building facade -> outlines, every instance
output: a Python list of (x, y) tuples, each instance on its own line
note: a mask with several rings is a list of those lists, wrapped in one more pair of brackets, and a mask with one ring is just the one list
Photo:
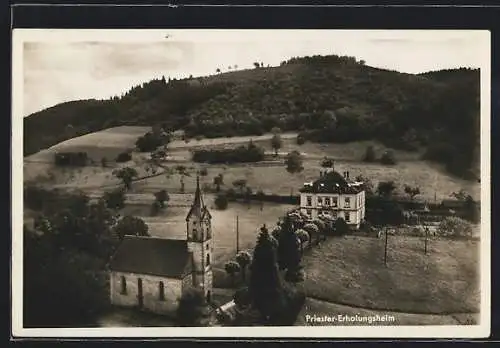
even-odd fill
[(198, 180), (193, 204), (186, 217), (186, 240), (131, 236), (125, 236), (110, 262), (110, 300), (113, 305), (131, 307), (160, 314), (174, 315), (183, 292), (192, 287), (201, 288), (207, 300), (211, 302), (213, 281), (213, 276), (211, 263), (213, 251), (211, 216), (203, 201)]
[(300, 191), (300, 208), (301, 212), (313, 219), (323, 216), (328, 216), (334, 219), (339, 218), (343, 218), (347, 224), (354, 228), (359, 228), (361, 222), (365, 217), (365, 192), (363, 187), (363, 183), (354, 181), (349, 178), (349, 172), (344, 172), (342, 175), (329, 168), (320, 172), (320, 178), (313, 182), (305, 183), (303, 187)]

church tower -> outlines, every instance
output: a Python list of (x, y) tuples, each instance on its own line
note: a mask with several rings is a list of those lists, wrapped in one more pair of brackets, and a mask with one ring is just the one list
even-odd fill
[(213, 249), (211, 221), (211, 216), (203, 201), (199, 181), (199, 176), (197, 176), (196, 183), (196, 189), (193, 203), (186, 217), (187, 231), (187, 240), (188, 248), (192, 255), (193, 267), (193, 286), (203, 289), (207, 300), (211, 300), (212, 294), (213, 275), (212, 271)]

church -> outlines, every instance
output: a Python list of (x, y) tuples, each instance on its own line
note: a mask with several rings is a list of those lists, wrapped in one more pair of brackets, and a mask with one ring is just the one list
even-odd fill
[(171, 315), (175, 313), (180, 298), (185, 290), (191, 287), (196, 287), (202, 289), (207, 301), (211, 301), (213, 277), (211, 262), (213, 251), (211, 220), (211, 215), (203, 201), (198, 176), (196, 185), (196, 189), (193, 203), (186, 217), (186, 240), (133, 236), (125, 236), (111, 260), (109, 265), (110, 275), (110, 300), (113, 305), (131, 307), (159, 314)]

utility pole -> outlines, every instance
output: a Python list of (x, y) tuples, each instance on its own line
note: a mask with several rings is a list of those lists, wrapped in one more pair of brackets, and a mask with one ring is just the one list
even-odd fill
[(428, 234), (429, 230), (427, 226), (425, 229), (425, 245), (424, 252), (427, 256), (428, 239)]
[(388, 229), (386, 226), (385, 233), (385, 241), (384, 258), (384, 265), (387, 266), (387, 254), (388, 238)]
[(237, 214), (236, 219), (236, 254), (240, 253), (239, 252), (239, 217)]

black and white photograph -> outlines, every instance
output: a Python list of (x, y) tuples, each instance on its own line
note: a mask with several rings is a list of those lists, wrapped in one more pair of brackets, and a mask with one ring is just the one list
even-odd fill
[(257, 30), (143, 29), (139, 30), (17, 29), (13, 31), (12, 200), (12, 328), (16, 336), (59, 337), (483, 337), (489, 336), (490, 266), (490, 32), (477, 30)]

